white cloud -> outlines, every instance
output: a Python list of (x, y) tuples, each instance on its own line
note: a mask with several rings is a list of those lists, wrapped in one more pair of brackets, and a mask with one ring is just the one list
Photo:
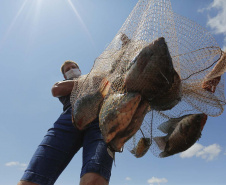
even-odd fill
[(219, 154), (221, 151), (221, 147), (217, 144), (213, 144), (206, 147), (201, 145), (197, 143), (192, 146), (192, 147), (185, 151), (180, 154), (180, 157), (183, 158), (190, 158), (195, 156), (198, 157), (202, 157), (200, 158), (207, 160), (205, 161), (210, 161), (215, 159)]
[(217, 14), (216, 15), (212, 17), (209, 15), (208, 14), (208, 18), (207, 25), (214, 30), (214, 34), (223, 34), (225, 38), (224, 39), (224, 43), (223, 50), (225, 50), (226, 48), (226, 18), (225, 20), (226, 14), (226, 1), (224, 0), (213, 0), (213, 2), (205, 8), (199, 9), (198, 12), (203, 12), (205, 11), (209, 12), (214, 9), (215, 10), (217, 10)]
[(17, 162), (11, 161), (13, 162), (9, 162), (4, 165), (6, 166), (15, 166), (19, 165), (19, 162)]
[(161, 184), (159, 183), (166, 183), (169, 181), (165, 178), (160, 178), (152, 177), (150, 180), (149, 178), (147, 182), (151, 185), (154, 185), (152, 184), (157, 183), (159, 185)]
[(132, 179), (130, 177), (126, 177), (125, 180), (130, 181)]
[(13, 161), (6, 163), (5, 166), (10, 167), (14, 166), (18, 167), (22, 170), (24, 170), (27, 166), (27, 164)]
[(181, 153), (180, 156), (182, 158), (189, 158), (194, 156), (200, 151), (204, 148), (201, 144), (195, 143), (194, 145), (187, 150)]

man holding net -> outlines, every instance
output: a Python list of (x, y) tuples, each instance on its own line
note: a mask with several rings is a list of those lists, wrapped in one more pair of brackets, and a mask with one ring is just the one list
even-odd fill
[(52, 93), (54, 97), (58, 97), (63, 105), (63, 112), (53, 126), (48, 131), (40, 145), (39, 145), (18, 185), (53, 185), (59, 176), (69, 163), (75, 154), (83, 147), (83, 164), (80, 176), (80, 185), (108, 185), (110, 178), (113, 159), (107, 151), (107, 146), (100, 132), (98, 119), (94, 120), (85, 130), (79, 130), (73, 126), (71, 116), (70, 94), (74, 86), (74, 78), (78, 78), (81, 74), (78, 64), (72, 61), (65, 61), (61, 68), (62, 73), (65, 79), (64, 81), (58, 82), (52, 87)]

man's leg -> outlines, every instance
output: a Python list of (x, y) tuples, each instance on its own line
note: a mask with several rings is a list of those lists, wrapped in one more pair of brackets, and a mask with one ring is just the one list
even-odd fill
[(26, 181), (21, 181), (16, 185), (38, 185), (38, 184)]
[(80, 185), (107, 185), (109, 184), (107, 180), (98, 174), (96, 173), (87, 173), (81, 178), (80, 183)]
[(108, 185), (110, 178), (111, 174), (111, 170), (113, 162), (113, 159), (109, 154), (107, 150), (107, 146), (103, 139), (99, 126), (99, 124), (98, 120), (93, 121), (86, 130), (84, 130), (83, 152), (83, 165), (81, 173), (81, 178), (80, 185)]
[(72, 125), (71, 116), (71, 111), (69, 110), (63, 113), (58, 120), (54, 123), (54, 127), (48, 130), (46, 135), (34, 154), (26, 170), (19, 183), (19, 185), (53, 185), (58, 177), (68, 164), (74, 155), (80, 148), (82, 145), (82, 132), (77, 129)]

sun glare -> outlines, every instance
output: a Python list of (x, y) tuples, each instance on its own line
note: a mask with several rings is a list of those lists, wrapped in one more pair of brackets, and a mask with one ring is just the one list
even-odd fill
[(95, 45), (91, 35), (84, 22), (78, 12), (71, 0), (68, 0), (68, 3), (72, 9), (79, 21), (85, 31), (93, 45), (94, 46)]
[[(24, 13), (28, 16), (23, 19), (29, 18), (31, 17), (31, 13), (34, 12), (34, 17), (32, 22), (32, 26), (30, 35), (34, 35), (35, 29), (37, 29), (33, 26), (38, 24), (37, 23), (39, 16), (41, 5), (43, 0), (35, 0), (37, 1), (32, 1), (32, 2), (31, 8), (27, 9), (30, 11)], [(10, 33), (15, 25), (15, 24), (22, 13), (26, 8), (26, 5), (29, 5), (30, 2), (28, 0), (24, 0), (21, 6), (15, 16), (7, 30), (0, 43), (0, 50), (3, 47), (4, 43), (7, 39)], [(32, 7), (35, 7), (35, 11), (33, 11)]]
[(3, 38), (0, 43), (0, 50), (2, 48), (4, 43), (12, 29), (21, 13), (23, 10), (28, 0), (24, 0), (24, 1), (17, 13), (10, 25), (5, 34), (3, 37)]
[[(38, 24), (40, 20), (40, 16), (41, 12), (43, 6), (48, 4), (46, 0), (34, 0), (30, 1), (28, 0), (24, 0), (18, 11), (12, 21), (5, 33), (3, 37), (0, 41), (0, 49), (1, 49), (8, 38), (13, 29), (18, 21), (19, 16), (23, 22), (27, 22), (27, 27), (26, 29), (30, 32), (28, 36), (29, 38), (29, 44), (27, 45), (32, 45), (38, 30)], [(92, 45), (95, 46), (94, 42), (90, 33), (82, 18), (71, 0), (66, 0), (66, 2), (72, 10), (82, 27), (85, 33), (89, 39)], [(50, 1), (48, 2), (53, 4), (55, 0)], [(57, 11), (57, 8), (53, 9), (53, 10)]]

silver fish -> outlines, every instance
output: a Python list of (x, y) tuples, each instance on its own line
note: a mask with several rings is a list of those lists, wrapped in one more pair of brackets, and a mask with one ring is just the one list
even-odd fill
[(168, 121), (161, 124), (158, 128), (158, 129), (167, 134), (166, 136), (158, 137), (153, 138), (156, 143), (161, 151), (162, 151), (159, 156), (162, 157), (166, 157), (186, 150), (192, 146), (201, 136), (201, 132), (207, 120), (207, 115), (205, 114), (188, 114), (190, 115), (186, 115), (179, 118), (173, 118)]

